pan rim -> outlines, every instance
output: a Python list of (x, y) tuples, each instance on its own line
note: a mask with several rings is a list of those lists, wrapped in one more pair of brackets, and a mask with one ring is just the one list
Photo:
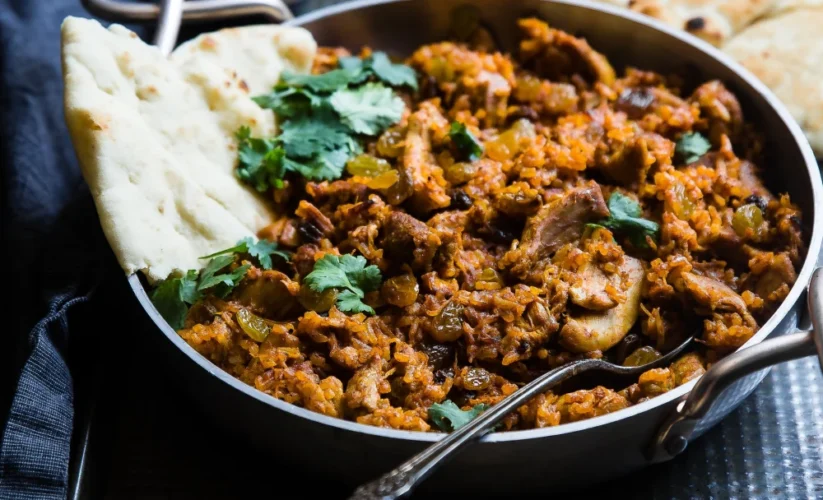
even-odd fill
[[(808, 177), (811, 182), (813, 206), (823, 207), (823, 188), (820, 171), (810, 145), (799, 126), (776, 96), (751, 73), (713, 46), (697, 38), (669, 27), (649, 17), (611, 5), (584, 0), (554, 0), (552, 2), (609, 14), (650, 28), (698, 50), (735, 73), (752, 89), (750, 93), (772, 108), (791, 134), (804, 159)], [(240, 381), (212, 363), (184, 341), (166, 322), (153, 306), (138, 274), (128, 276), (129, 285), (144, 310), (162, 333), (179, 349), (208, 373), (237, 390), (265, 404), (300, 418), (346, 431), (399, 440), (423, 442), (435, 442), (446, 434), (382, 428), (331, 417), (282, 401)], [(586, 420), (545, 428), (492, 433), (483, 438), (482, 443), (496, 443), (538, 439), (581, 432), (627, 419), (667, 404), (688, 394), (697, 382), (698, 378), (652, 399), (616, 412)], [(787, 297), (754, 336), (739, 349), (744, 349), (760, 342), (769, 336), (780, 322), (784, 320), (804, 292), (817, 262), (823, 240), (823, 209), (816, 209), (811, 226), (811, 236), (805, 260), (796, 280)], [(298, 26), (341, 13), (383, 4), (409, 2), (414, 0), (357, 0), (326, 7), (285, 22), (285, 26)]]

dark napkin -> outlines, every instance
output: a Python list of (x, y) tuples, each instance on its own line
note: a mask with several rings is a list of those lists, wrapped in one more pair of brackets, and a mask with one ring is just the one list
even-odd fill
[(73, 377), (70, 368), (69, 330), (74, 337), (92, 333), (112, 319), (101, 313), (94, 323), (74, 324), (75, 311), (90, 300), (92, 292), (105, 274), (119, 271), (100, 229), (91, 197), (81, 176), (63, 117), (60, 53), (60, 24), (67, 15), (88, 16), (77, 0), (0, 0), (0, 122), (2, 126), (2, 168), (3, 323), (0, 329), (0, 422), (4, 422), (0, 444), (0, 498), (42, 499), (65, 498), (74, 409)]

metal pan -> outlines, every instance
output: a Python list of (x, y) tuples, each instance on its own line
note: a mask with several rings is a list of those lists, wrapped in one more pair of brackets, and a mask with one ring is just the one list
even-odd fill
[[(805, 312), (806, 287), (819, 259), (823, 230), (823, 189), (815, 157), (800, 129), (774, 95), (752, 75), (710, 45), (637, 14), (598, 3), (580, 1), (500, 0), (362, 0), (323, 9), (285, 23), (306, 27), (321, 45), (341, 45), (354, 49), (365, 45), (399, 55), (409, 54), (417, 46), (447, 38), (453, 9), (468, 4), (479, 9), (483, 21), (506, 51), (515, 47), (517, 18), (534, 14), (569, 32), (586, 37), (593, 47), (605, 53), (616, 66), (629, 65), (661, 72), (673, 71), (703, 80), (719, 78), (740, 98), (747, 119), (767, 132), (766, 181), (774, 191), (788, 192), (802, 210), (809, 253), (785, 302), (744, 347), (751, 347), (767, 338), (810, 328)], [(587, 485), (628, 473), (673, 456), (673, 452), (650, 453), (660, 427), (671, 416), (695, 387), (696, 380), (651, 400), (606, 416), (550, 428), (492, 434), (439, 470), (425, 483), (423, 490), (510, 494)], [(305, 463), (324, 478), (334, 478), (353, 486), (395, 466), (442, 435), (376, 428), (331, 418), (279, 401), (229, 376), (191, 348), (168, 326), (150, 302), (141, 279), (134, 274), (128, 278), (138, 301), (168, 341), (163, 343), (184, 386), (204, 409), (239, 437), (271, 451), (273, 458)], [(760, 369), (728, 386), (706, 412), (703, 405), (698, 419), (689, 422), (686, 438), (696, 438), (736, 408), (764, 378), (768, 369)], [(187, 14), (168, 14), (156, 39), (167, 50), (176, 36), (176, 21)], [(810, 295), (821, 309), (821, 290)], [(166, 0), (162, 3), (181, 8), (181, 0)], [(706, 394), (694, 394), (692, 403)]]

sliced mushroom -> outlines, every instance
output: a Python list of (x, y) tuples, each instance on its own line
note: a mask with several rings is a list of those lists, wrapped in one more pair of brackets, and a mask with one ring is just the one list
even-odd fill
[(595, 311), (604, 311), (612, 308), (618, 305), (618, 301), (613, 296), (606, 292), (606, 288), (610, 284), (620, 291), (620, 286), (621, 277), (618, 272), (609, 277), (600, 269), (595, 265), (591, 263), (587, 263), (578, 273), (579, 280), (569, 289), (569, 296), (572, 303), (584, 308)]
[(627, 285), (626, 290), (626, 300), (614, 307), (604, 312), (587, 312), (580, 314), (570, 314), (566, 323), (560, 331), (559, 340), (562, 346), (573, 352), (580, 353), (588, 352), (597, 350), (604, 351), (619, 343), (632, 327), (638, 318), (644, 272), (641, 262), (635, 258), (624, 256), (623, 264), (619, 267), (621, 277)]

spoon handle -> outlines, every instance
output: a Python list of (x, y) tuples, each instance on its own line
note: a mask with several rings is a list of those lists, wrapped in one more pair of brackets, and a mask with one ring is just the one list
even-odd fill
[(370, 500), (374, 499), (389, 500), (401, 498), (407, 495), (439, 465), (454, 456), (467, 445), (489, 433), (504, 417), (535, 396), (546, 391), (555, 385), (582, 372), (595, 368), (604, 368), (604, 362), (596, 359), (585, 359), (568, 364), (545, 373), (486, 411), (469, 423), (446, 436), (396, 468), (373, 481), (359, 486), (350, 498), (352, 500)]

